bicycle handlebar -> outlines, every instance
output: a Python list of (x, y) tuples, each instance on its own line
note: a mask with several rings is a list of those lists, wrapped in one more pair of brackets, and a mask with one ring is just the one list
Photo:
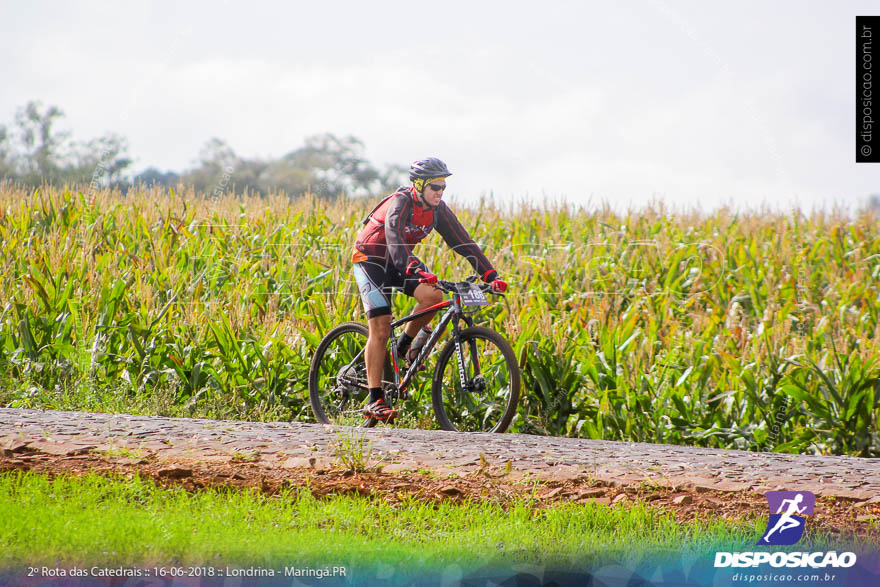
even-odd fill
[[(458, 288), (456, 287), (460, 284), (475, 284), (477, 279), (476, 277), (470, 277), (461, 282), (456, 282), (445, 280), (438, 280), (435, 287), (447, 293), (458, 293)], [(492, 289), (491, 284), (481, 283), (477, 286), (485, 293), (490, 293), (495, 295), (504, 296), (505, 294), (501, 292), (498, 292)]]

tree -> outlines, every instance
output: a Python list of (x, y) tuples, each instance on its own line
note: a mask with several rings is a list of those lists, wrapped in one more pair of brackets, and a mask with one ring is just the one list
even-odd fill
[(178, 173), (170, 171), (163, 173), (154, 167), (150, 167), (134, 177), (132, 182), (134, 185), (153, 186), (172, 187), (177, 185), (180, 181), (181, 177)]
[(348, 195), (360, 196), (375, 195), (392, 191), (407, 181), (408, 168), (400, 165), (386, 165), (382, 173), (365, 159), (363, 142), (351, 135), (341, 138), (329, 133), (307, 137), (305, 146), (288, 155), (298, 167), (309, 169), (319, 182), (312, 186), (312, 191), (324, 196), (337, 195), (344, 190)]
[(4, 177), (32, 186), (48, 183), (56, 184), (67, 183), (88, 183), (96, 189), (105, 185), (126, 186), (123, 175), (133, 160), (127, 156), (128, 144), (120, 135), (111, 134), (83, 143), (72, 143), (68, 131), (58, 131), (55, 127), (56, 121), (64, 117), (63, 111), (55, 106), (43, 107), (39, 101), (31, 101), (17, 111), (12, 131), (4, 126), (0, 127), (0, 172)]
[(283, 157), (295, 167), (308, 170), (314, 175), (316, 182), (311, 187), (311, 191), (321, 196), (335, 196), (344, 191), (351, 195), (365, 195), (374, 190), (381, 181), (380, 173), (363, 157), (364, 147), (363, 142), (351, 135), (339, 138), (329, 132), (308, 137), (304, 146)]
[(132, 159), (127, 156), (128, 144), (124, 137), (114, 134), (109, 134), (102, 137), (80, 144), (76, 144), (76, 161), (67, 171), (65, 179), (71, 183), (89, 183), (91, 189), (97, 189), (104, 186), (125, 188), (128, 184), (123, 177), (123, 172), (132, 164)]
[(369, 193), (382, 183), (383, 176), (363, 158), (363, 142), (351, 136), (340, 139), (330, 133), (307, 138), (304, 146), (274, 161), (241, 158), (222, 140), (215, 138), (207, 142), (200, 152), (198, 165), (184, 174), (182, 180), (192, 185), (199, 191), (211, 194), (218, 194), (234, 187), (235, 193), (242, 193), (246, 188), (264, 195), (274, 191), (281, 191), (291, 195), (299, 195), (309, 191), (323, 197), (333, 197), (343, 192), (361, 194)]
[(7, 127), (4, 125), (0, 125), (0, 179), (14, 178), (15, 174), (15, 163), (13, 159), (14, 153)]
[(182, 181), (193, 186), (199, 192), (209, 193), (213, 194), (219, 190), (224, 191), (232, 186), (234, 170), (241, 160), (225, 142), (218, 138), (212, 138), (200, 149), (198, 166), (183, 173)]
[(31, 101), (16, 113), (15, 122), (17, 129), (17, 137), (23, 152), (14, 158), (19, 180), (31, 185), (36, 185), (42, 182), (57, 182), (63, 180), (62, 160), (68, 147), (69, 133), (57, 131), (53, 129), (56, 120), (64, 116), (63, 112), (55, 105), (44, 109), (39, 101)]
[(289, 195), (299, 195), (308, 191), (311, 185), (316, 183), (316, 179), (310, 170), (298, 167), (288, 157), (284, 157), (268, 164), (261, 176), (258, 190), (262, 193), (268, 193), (274, 191), (284, 192)]
[(387, 164), (380, 177), (380, 193), (389, 193), (402, 185), (406, 185), (408, 182), (409, 167), (395, 164)]
[[(263, 194), (278, 191), (297, 196), (309, 191), (323, 197), (335, 197), (343, 193), (355, 196), (385, 194), (405, 182), (406, 168), (390, 164), (381, 171), (367, 161), (363, 142), (351, 135), (338, 137), (331, 132), (307, 137), (304, 145), (276, 160), (248, 159), (239, 156), (222, 139), (212, 138), (202, 148), (195, 166), (181, 174), (170, 172), (163, 173), (152, 167), (133, 177), (134, 183), (169, 186), (183, 182), (191, 185), (199, 192), (215, 195), (234, 190), (238, 195), (247, 190)], [(44, 107), (39, 101), (31, 101), (18, 110), (11, 128), (0, 124), (0, 177), (32, 186), (48, 183), (88, 184), (90, 191), (108, 186), (126, 189), (129, 185), (125, 175), (132, 163), (125, 137), (112, 133), (86, 142), (72, 142), (69, 132), (56, 130), (56, 122), (65, 116), (61, 109), (55, 106)]]
[(267, 170), (270, 166), (269, 162), (258, 159), (239, 159), (233, 168), (233, 172), (231, 178), (233, 187), (237, 193), (243, 193), (245, 189), (257, 192), (264, 195), (268, 192), (265, 185), (265, 178)]

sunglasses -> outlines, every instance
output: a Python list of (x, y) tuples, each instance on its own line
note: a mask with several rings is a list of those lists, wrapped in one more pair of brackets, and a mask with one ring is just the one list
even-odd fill
[(440, 192), (445, 190), (447, 186), (446, 185), (442, 185), (431, 183), (427, 185), (435, 192)]

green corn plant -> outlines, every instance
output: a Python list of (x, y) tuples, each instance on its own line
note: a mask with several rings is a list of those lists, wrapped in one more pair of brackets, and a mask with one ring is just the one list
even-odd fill
[(864, 359), (855, 353), (855, 345), (851, 345), (848, 353), (838, 353), (832, 344), (832, 351), (819, 364), (807, 356), (804, 363), (795, 363), (799, 369), (786, 379), (783, 391), (798, 403), (802, 414), (807, 417), (811, 425), (803, 431), (798, 440), (801, 445), (807, 442), (813, 450), (822, 454), (851, 454), (867, 457), (880, 456), (880, 437), (878, 433), (878, 421), (880, 417), (880, 366), (874, 356)]
[[(848, 217), (832, 214), (671, 214), (660, 206), (619, 215), (607, 208), (587, 211), (560, 204), (503, 208), (487, 200), (474, 209), (458, 207), (462, 220), (513, 287), (505, 300), (481, 311), (478, 320), (507, 334), (523, 364), (524, 396), (512, 429), (538, 433), (780, 451), (876, 454), (876, 365), (873, 358), (880, 308), (880, 242), (870, 210)], [(3, 184), (0, 197), (0, 404), (55, 405), (66, 389), (95, 388), (88, 405), (112, 394), (113, 408), (155, 393), (164, 396), (163, 405), (198, 410), (231, 404), (237, 408), (223, 414), (257, 414), (309, 419), (306, 379), (310, 355), (323, 333), (340, 321), (364, 318), (351, 280), (349, 258), (354, 233), (373, 202), (343, 198), (332, 201), (288, 196), (209, 198), (193, 192), (155, 189), (124, 195), (106, 190), (85, 197), (82, 191), (47, 188), (31, 192)], [(468, 264), (431, 238), (418, 250), (434, 269), (451, 278), (470, 272)], [(398, 296), (395, 312), (403, 313), (409, 305)]]

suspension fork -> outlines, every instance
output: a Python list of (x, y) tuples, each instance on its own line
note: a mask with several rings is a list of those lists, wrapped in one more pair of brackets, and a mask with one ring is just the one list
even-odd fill
[[(461, 342), (460, 331), (457, 320), (454, 326), (454, 332), (460, 381), (463, 390), (468, 390), (469, 386), (467, 380), (467, 375), (464, 351)], [(468, 345), (474, 370), (474, 376), (475, 378), (481, 375), (481, 369), (479, 357), (477, 350), (476, 340), (472, 340), (468, 341)], [(474, 323), (472, 316), (461, 313), (459, 317), (464, 321), (468, 328), (473, 327)]]
[(461, 343), (459, 321), (455, 320), (453, 324), (453, 339), (455, 344), (460, 383), (463, 391), (467, 389), (466, 375), (466, 371), (463, 351)]

